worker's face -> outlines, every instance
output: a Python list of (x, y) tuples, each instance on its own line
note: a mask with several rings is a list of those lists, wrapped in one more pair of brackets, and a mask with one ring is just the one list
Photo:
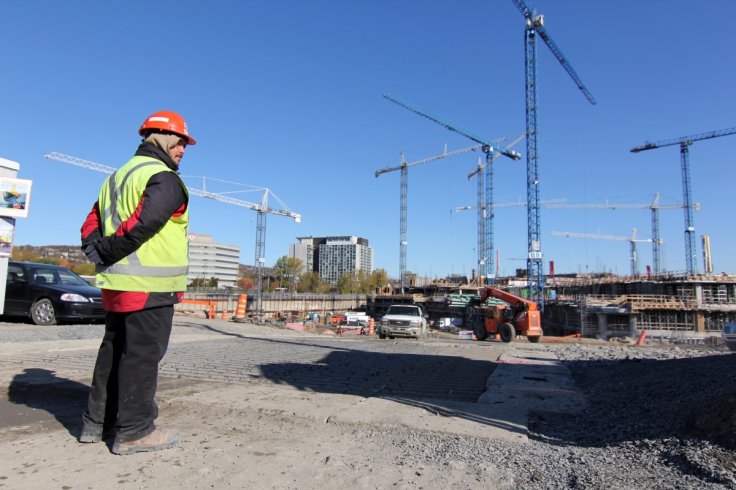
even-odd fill
[(173, 147), (168, 152), (170, 156), (177, 166), (178, 167), (182, 158), (185, 154), (187, 143), (184, 139), (179, 139), (178, 143)]

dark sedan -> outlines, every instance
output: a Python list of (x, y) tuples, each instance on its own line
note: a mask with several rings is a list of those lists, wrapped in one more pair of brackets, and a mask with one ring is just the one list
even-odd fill
[(68, 269), (58, 266), (48, 264), (24, 262), (9, 262), (7, 275), (5, 305), (3, 315), (12, 316), (21, 316), (29, 318), (37, 325), (53, 325), (61, 321), (100, 321), (105, 319), (100, 289), (92, 286), (81, 277)]

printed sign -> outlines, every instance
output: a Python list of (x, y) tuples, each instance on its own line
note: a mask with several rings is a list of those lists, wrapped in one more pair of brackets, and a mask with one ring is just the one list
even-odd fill
[(15, 218), (0, 218), (0, 257), (10, 257), (12, 253), (13, 238), (14, 234), (15, 222)]
[(0, 177), (0, 216), (17, 217), (27, 217), (30, 203), (32, 181), (30, 180)]

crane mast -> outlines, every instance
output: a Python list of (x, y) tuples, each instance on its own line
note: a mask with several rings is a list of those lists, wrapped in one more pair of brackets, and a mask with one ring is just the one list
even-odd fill
[[(660, 209), (680, 209), (685, 207), (685, 204), (663, 205), (659, 205), (659, 193), (655, 193), (654, 199), (652, 204), (615, 204), (611, 203), (599, 204), (573, 204), (569, 203), (555, 204), (546, 204), (544, 208), (569, 208), (612, 209), (651, 209), (652, 237), (653, 271), (655, 275), (659, 274), (662, 270), (661, 263), (661, 246), (664, 242), (660, 239), (659, 212)], [(693, 207), (698, 212), (700, 208), (700, 203), (695, 203)]]
[[(495, 251), (495, 240), (494, 236), (495, 228), (495, 215), (494, 211), (495, 195), (495, 170), (492, 163), (502, 154), (497, 151), (491, 153), (486, 153), (486, 161), (484, 165), (479, 157), (477, 169), (468, 175), (469, 179), (478, 174), (477, 193), (478, 244), (478, 260), (479, 276), (489, 284), (494, 284), (497, 272), (493, 258)], [(521, 141), (526, 133), (522, 133), (505, 148), (510, 149)], [(485, 175), (482, 174), (485, 169)]]
[[(484, 186), (483, 163), (479, 156), (478, 163), (478, 168), (468, 175), (468, 180), (476, 175), (478, 176), (477, 183), (477, 203), (476, 207), (478, 232), (478, 260), (479, 272), (486, 270), (483, 266), (485, 263), (485, 256), (493, 263), (494, 250), (493, 233), (490, 233), (490, 242), (489, 246), (490, 252), (487, 251), (485, 239), (489, 236), (486, 232), (487, 223), (490, 222), (492, 227), (495, 220), (495, 209), (500, 208), (528, 206), (528, 202), (517, 202), (497, 204), (493, 203), (486, 205), (484, 198)], [(473, 206), (467, 205), (466, 206), (456, 207), (454, 211), (459, 212), (473, 209)], [(565, 199), (555, 199), (557, 200), (542, 201), (551, 203), (563, 201)], [(494, 263), (493, 265), (497, 275), (499, 273), (498, 268)]]
[(375, 177), (394, 171), (400, 170), (400, 259), (399, 263), (400, 273), (400, 287), (402, 294), (407, 286), (406, 282), (408, 241), (407, 231), (408, 227), (408, 168), (440, 159), (446, 158), (472, 151), (480, 150), (482, 145), (473, 145), (448, 152), (446, 148), (443, 153), (410, 162), (406, 162), (403, 151), (400, 155), (400, 166), (386, 167), (375, 172)]
[[(262, 188), (263, 196), (260, 203), (254, 203), (229, 197), (221, 194), (209, 192), (203, 189), (194, 188), (187, 186), (187, 190), (191, 194), (233, 205), (247, 208), (256, 211), (257, 217), (255, 252), (256, 284), (256, 311), (259, 316), (262, 311), (262, 270), (265, 260), (266, 213), (292, 218), (298, 224), (301, 220), (301, 215), (290, 210), (285, 205), (283, 209), (274, 209), (269, 204), (269, 196), (274, 194), (267, 188)], [(113, 174), (117, 169), (112, 167), (55, 152), (50, 152), (43, 157), (106, 174)], [(278, 200), (275, 194), (274, 198)]]
[(537, 57), (536, 36), (539, 35), (579, 89), (580, 89), (591, 104), (596, 104), (595, 100), (580, 79), (575, 71), (545, 29), (543, 16), (534, 14), (522, 0), (512, 0), (525, 18), (525, 79), (527, 162), (527, 199), (529, 203), (527, 219), (528, 231), (528, 252), (527, 265), (529, 273), (529, 285), (531, 298), (539, 304), (542, 310), (544, 306), (544, 287), (543, 256), (541, 246), (541, 238), (539, 172), (538, 134), (537, 121)]
[[(407, 285), (406, 282), (408, 243), (408, 167), (405, 163), (401, 168), (400, 183), (400, 288), (402, 295)], [(401, 157), (404, 162), (404, 158), (402, 153)]]
[[(481, 145), (481, 149), (486, 155), (485, 199), (486, 203), (485, 207), (489, 209), (489, 203), (492, 204), (493, 192), (492, 162), (496, 157), (492, 156), (500, 154), (517, 161), (522, 157), (518, 152), (510, 149), (511, 145), (505, 148), (498, 148), (495, 143), (460, 129), (453, 124), (446, 122), (435, 116), (414, 107), (403, 101), (384, 93), (384, 98), (408, 110), (428, 119)], [(484, 280), (491, 279), (495, 276), (492, 261), (490, 265), (491, 269), (488, 269), (493, 253), (493, 238), (492, 234), (493, 226), (487, 222), (492, 218), (492, 213), (479, 209), (479, 221), (484, 219), (484, 224), (479, 224), (479, 236), (482, 232), (483, 241), (481, 245), (479, 237), (479, 274)]]
[(685, 262), (687, 274), (697, 273), (696, 242), (692, 202), (691, 179), (689, 157), (689, 146), (696, 141), (736, 134), (736, 127), (723, 129), (655, 142), (646, 142), (629, 150), (633, 153), (669, 146), (680, 145), (680, 158), (685, 226), (684, 236), (685, 240)]
[(652, 239), (636, 239), (636, 228), (632, 228), (632, 235), (629, 237), (616, 236), (608, 235), (592, 234), (573, 232), (565, 232), (553, 231), (551, 235), (576, 238), (584, 238), (610, 240), (627, 241), (630, 243), (631, 277), (634, 277), (638, 275), (638, 260), (636, 243), (648, 243), (652, 242)]

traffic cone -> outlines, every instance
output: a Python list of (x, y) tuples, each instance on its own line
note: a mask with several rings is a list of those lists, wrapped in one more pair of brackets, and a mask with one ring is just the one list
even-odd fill
[(247, 294), (241, 294), (239, 297), (234, 318), (232, 319), (235, 321), (244, 322), (246, 317), (247, 298)]
[(369, 320), (369, 334), (370, 336), (374, 335), (375, 331), (375, 327), (374, 320), (375, 319), (371, 318)]
[(646, 340), (647, 332), (646, 330), (642, 330), (642, 331), (636, 342), (636, 345), (644, 345)]

